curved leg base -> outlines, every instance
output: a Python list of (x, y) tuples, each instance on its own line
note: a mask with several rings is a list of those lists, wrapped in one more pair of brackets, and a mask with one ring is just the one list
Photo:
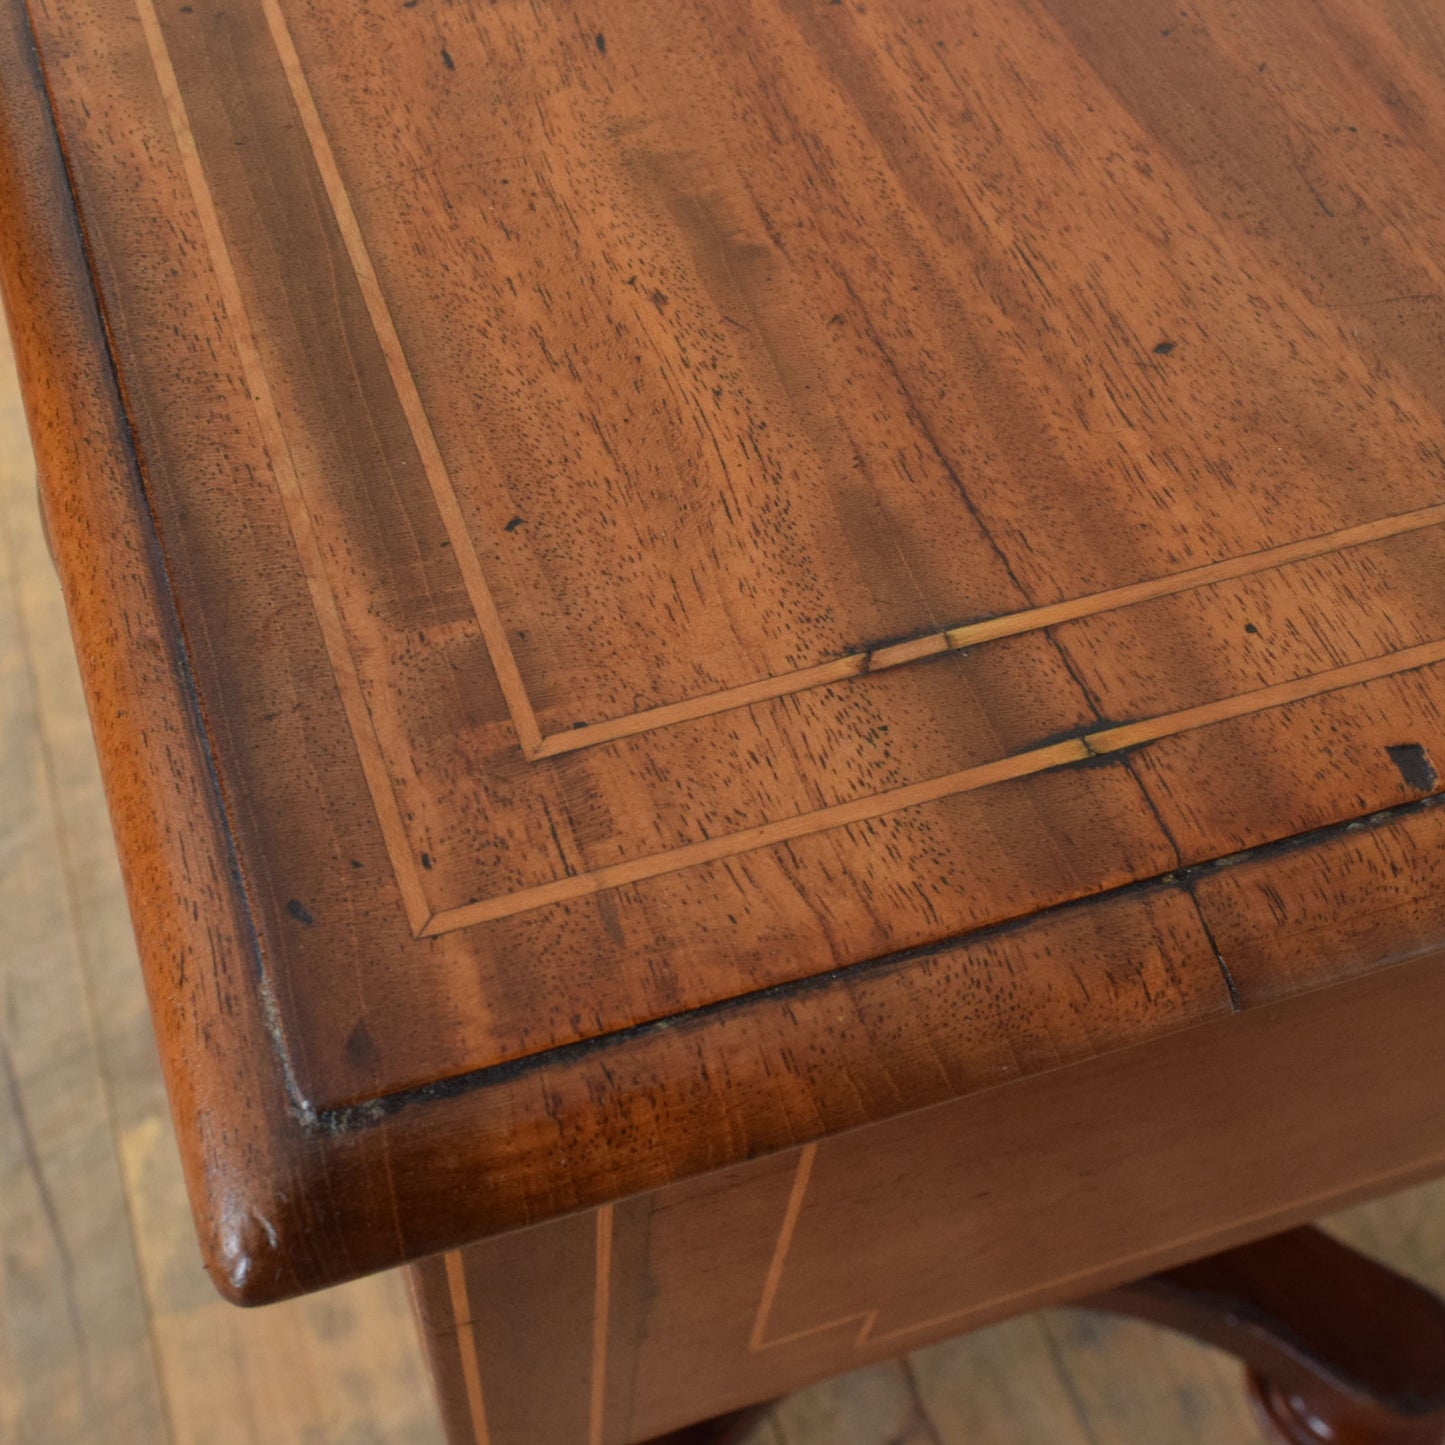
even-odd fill
[(1084, 1307), (1128, 1315), (1168, 1327), (1238, 1356), (1247, 1366), (1248, 1387), (1261, 1421), (1285, 1445), (1445, 1445), (1445, 1301), (1315, 1229), (1298, 1229), (1135, 1282), (1082, 1303)]
[(1397, 1420), (1387, 1423), (1322, 1419), (1310, 1404), (1299, 1396), (1280, 1390), (1252, 1369), (1247, 1371), (1247, 1387), (1257, 1414), (1267, 1429), (1288, 1445), (1440, 1445), (1445, 1439), (1445, 1423), (1435, 1416), (1422, 1421)]

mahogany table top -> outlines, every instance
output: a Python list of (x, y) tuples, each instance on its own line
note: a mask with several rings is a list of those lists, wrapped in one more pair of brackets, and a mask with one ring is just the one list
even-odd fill
[(959, 0), (512, 0), (491, 4), (409, 0), (4, 0), (0, 257), (43, 479), (202, 1232), (222, 1287), (256, 1300), (324, 1283), (1174, 1029), (1445, 946), (1438, 769), (1445, 766), (1445, 22), (1409, 0)]

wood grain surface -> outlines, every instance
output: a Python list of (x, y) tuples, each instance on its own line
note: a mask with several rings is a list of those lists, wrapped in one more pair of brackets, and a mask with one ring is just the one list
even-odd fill
[[(423, 1324), (453, 1445), (633, 1445), (693, 1421), (784, 1395), (799, 1385), (1039, 1308), (1076, 1301), (1445, 1170), (1445, 1143), (1439, 1125), (1445, 1066), (1436, 1042), (1445, 975), (1433, 958), (1264, 1007), (1156, 1041), (567, 1219), (476, 1244), (413, 1267)], [(1120, 1438), (1148, 1440), (1148, 1389), (1135, 1427)]]
[[(6, 1005), (3, 1034), (20, 1089), (0, 1101), (0, 1185), (7, 1243), (0, 1293), (0, 1434), (16, 1445), (280, 1445), (430, 1445), (443, 1437), (422, 1377), (401, 1278), (387, 1275), (253, 1313), (236, 1313), (211, 1292), (189, 1239), (188, 1208), (85, 711), (57, 581), (41, 535), (24, 421), (5, 350), (0, 350), (0, 667), (5, 678), (0, 846), (6, 916), (26, 923), (0, 955)], [(833, 1381), (790, 1398), (760, 1428), (756, 1445), (884, 1445), (884, 1441), (1079, 1445), (1089, 1432), (1103, 1445), (1144, 1435), (1159, 1445), (1257, 1445), (1230, 1365), (1210, 1353), (1143, 1327), (1061, 1315), (1022, 1320)], [(1445, 1197), (1437, 1188), (1381, 1201), (1348, 1222), (1371, 1249), (1426, 1277), (1442, 1280), (1438, 1225)]]
[[(124, 1445), (419, 1445), (442, 1437), (420, 1377), (401, 1280), (388, 1275), (248, 1315), (231, 1310), (210, 1292), (188, 1239), (188, 1211), (143, 990), (58, 586), (40, 530), (23, 418), (0, 352), (0, 662), (6, 682), (0, 851), (7, 916), (26, 924), (0, 955), (6, 1005), (3, 1035), (20, 1087), (0, 1103), (0, 1165), (7, 1247), (0, 1297), (0, 1432), (18, 1445), (90, 1445), (99, 1435)], [(1240, 1390), (1236, 1363), (1176, 1336), (1091, 1314), (1055, 1312), (1020, 1318), (856, 1371), (794, 1394), (774, 1408), (748, 1445), (1119, 1445), (1145, 1438), (1157, 1445), (1265, 1445)], [(1330, 1221), (1330, 1229), (1438, 1289), (1445, 1287), (1445, 1190), (1437, 1184), (1387, 1198)], [(613, 1245), (608, 1266), (624, 1277), (636, 1267), (635, 1250)], [(585, 1283), (598, 1255), (594, 1230), (579, 1272)], [(596, 1350), (596, 1314), (582, 1341)], [(597, 1390), (584, 1380), (588, 1413)]]
[(0, 333), (0, 904), (8, 921), (0, 952), (0, 1054), (6, 1065), (0, 1099), (0, 1439), (11, 1445), (439, 1445), (441, 1437), (401, 1278), (386, 1274), (259, 1313), (236, 1312), (211, 1289), (193, 1243), (187, 1197), (65, 612), (39, 523), (34, 472), (7, 342)]
[(299, 1290), (875, 1120), (1441, 949), (1442, 552), (1440, 163), (1445, 41), (1426, 4), (1002, 3), (476, 5), (5, 0), (1, 263), (54, 542), (80, 649), (203, 1239), (222, 1288), (251, 1300)]

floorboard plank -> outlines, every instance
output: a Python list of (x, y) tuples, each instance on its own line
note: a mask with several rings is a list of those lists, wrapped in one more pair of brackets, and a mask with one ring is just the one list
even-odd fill
[(1242, 1366), (1220, 1352), (1138, 1322), (1078, 1311), (1061, 1311), (1042, 1316), (1042, 1326), (1054, 1342), (1090, 1440), (1105, 1445), (1129, 1441), (1167, 1441), (1179, 1445), (1270, 1445), (1255, 1421), (1244, 1387)]
[[(913, 1387), (905, 1363), (892, 1361), (835, 1378), (783, 1401), (773, 1411), (771, 1421), (784, 1445), (810, 1445), (827, 1440), (832, 1445), (874, 1445), (885, 1440), (891, 1445), (942, 1445)], [(756, 1431), (754, 1441), (764, 1438)]]
[(0, 356), (0, 800), (0, 919), (4, 919), (0, 963), (0, 1238), (5, 1242), (0, 1282), (0, 1437), (26, 1445), (63, 1445), (103, 1438), (163, 1442), (168, 1435), (131, 1236), (92, 1003), (88, 993), (80, 917), (85, 907), (58, 820), (58, 775), (42, 719), (38, 675), (49, 641), (35, 636), (25, 602), (23, 532), (36, 529), (34, 487), (7, 356)]
[(258, 1314), (241, 1313), (218, 1299), (201, 1269), (64, 610), (38, 520), (34, 480), (8, 352), (0, 347), (0, 839), (0, 909), (8, 934), (0, 960), (5, 1010), (0, 1042), (14, 1082), (0, 1089), (0, 1225), (6, 1246), (0, 1304), (0, 1439), (26, 1445), (108, 1442), (121, 1445), (438, 1445), (441, 1439), (401, 1277), (371, 1280)]
[(920, 1396), (945, 1445), (958, 1441), (991, 1445), (1033, 1445), (1044, 1440), (1054, 1445), (1096, 1445), (1085, 1423), (1076, 1412), (1067, 1377), (1061, 1372), (1049, 1337), (1038, 1316), (1030, 1316), (918, 1351), (911, 1358)]

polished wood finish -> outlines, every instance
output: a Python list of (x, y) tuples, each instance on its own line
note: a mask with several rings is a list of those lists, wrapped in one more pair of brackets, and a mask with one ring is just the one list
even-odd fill
[[(237, 1312), (213, 1295), (196, 1264), (178, 1156), (171, 1138), (143, 988), (57, 580), (41, 534), (23, 412), (0, 348), (0, 736), (4, 741), (0, 853), (13, 861), (0, 880), (11, 928), (0, 963), (9, 1010), (4, 1029), (21, 1090), (0, 1103), (0, 1173), (7, 1245), (0, 1296), (0, 1435), (7, 1440), (86, 1445), (102, 1438), (147, 1445), (292, 1445), (357, 1435), (416, 1445), (441, 1439), (408, 1335), (408, 1306), (396, 1275), (384, 1275), (256, 1312)], [(1234, 1371), (1215, 1353), (1145, 1324), (1067, 1310), (1027, 1316), (850, 1373), (789, 1396), (752, 1433), (751, 1445), (1067, 1445), (1134, 1440), (1166, 1445), (1261, 1445)], [(1434, 1184), (1369, 1204), (1330, 1225), (1413, 1275), (1445, 1285), (1445, 1186)], [(108, 1128), (118, 1186), (101, 1162)]]
[(1430, 959), (1270, 1005), (1175, 1036), (1099, 1058), (571, 1218), (485, 1241), (414, 1266), (413, 1277), (449, 1436), (458, 1445), (632, 1445), (704, 1416), (722, 1415), (812, 1381), (1041, 1307), (1075, 1301), (1295, 1225), (1344, 1204), (1445, 1170), (1438, 1101), (1445, 1095), (1445, 1058), (1437, 1044), (1445, 971)]
[[(1301, 1228), (1156, 1274), (1082, 1301), (1082, 1308), (1121, 1314), (1162, 1325), (1233, 1354), (1247, 1363), (1250, 1391), (1270, 1436), (1289, 1445), (1439, 1445), (1445, 1438), (1445, 1301), (1313, 1228)], [(722, 1445), (743, 1440), (767, 1411), (766, 1406), (731, 1414), (655, 1438), (646, 1445)]]
[(1236, 1354), (1247, 1363), (1251, 1387), (1263, 1416), (1288, 1445), (1440, 1445), (1445, 1439), (1445, 1301), (1314, 1229), (1295, 1230), (1155, 1275), (1084, 1302), (1089, 1307), (1123, 1313), (1173, 1328)]
[[(21, 1093), (0, 1110), (0, 1147), (7, 1246), (0, 1312), (0, 1437), (56, 1445), (92, 1445), (96, 1438), (153, 1445), (295, 1445), (356, 1435), (416, 1445), (442, 1438), (408, 1336), (408, 1307), (396, 1276), (385, 1275), (255, 1312), (235, 1311), (213, 1296), (198, 1266), (140, 977), (59, 589), (40, 531), (20, 397), (8, 391), (0, 352), (0, 661), (7, 770), (0, 791), (0, 853), (17, 862), (0, 880), (12, 926), (0, 956)], [(1138, 1439), (1161, 1445), (1260, 1445), (1233, 1371), (1211, 1352), (1151, 1327), (1071, 1310), (1018, 1318), (794, 1393), (755, 1430), (751, 1445), (1077, 1445)], [(1445, 1285), (1445, 1189), (1436, 1184), (1373, 1203), (1332, 1225), (1406, 1270)], [(114, 1191), (96, 1161), (95, 1126), (110, 1127), (122, 1184)], [(40, 1142), (37, 1174), (23, 1157), (25, 1123)], [(67, 1284), (80, 1292), (79, 1335), (67, 1307)], [(88, 993), (98, 1044), (86, 1042)], [(38, 1201), (48, 1185), (54, 1224)]]
[(6, 1445), (312, 1445), (367, 1440), (438, 1445), (442, 1438), (403, 1280), (389, 1273), (256, 1312), (237, 1311), (215, 1293), (199, 1264), (187, 1197), (62, 597), (38, 521), (34, 471), (6, 339), (0, 331), (0, 912), (7, 922), (0, 948), (0, 1058), (10, 1062), (0, 1097), (0, 1435)]
[(1438, 369), (1441, 44), (1430, 6), (1157, 4), (1102, 0), (976, 6), (735, 4), (431, 7), (5, 0), (0, 55), (0, 269), (205, 1250), (217, 1284), (240, 1300), (270, 1300), (1156, 1038), (1442, 948), (1442, 564)]

